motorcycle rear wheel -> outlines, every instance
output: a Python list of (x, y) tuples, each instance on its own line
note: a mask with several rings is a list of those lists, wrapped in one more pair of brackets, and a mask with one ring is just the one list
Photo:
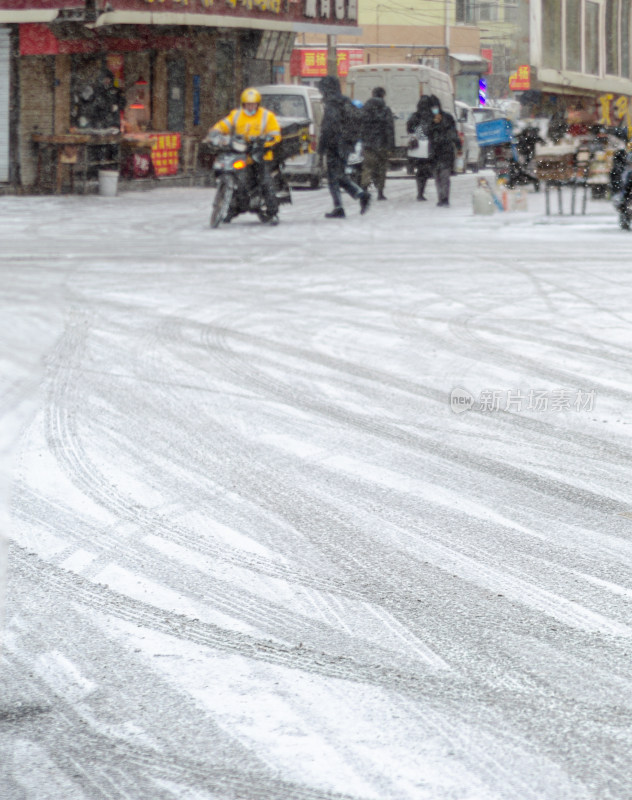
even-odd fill
[(225, 180), (220, 179), (213, 203), (210, 220), (210, 228), (217, 228), (223, 222), (227, 215), (234, 192), (234, 188), (230, 182)]

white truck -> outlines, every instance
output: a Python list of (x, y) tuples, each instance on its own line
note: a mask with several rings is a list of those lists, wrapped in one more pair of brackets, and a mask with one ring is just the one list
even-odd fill
[(347, 90), (352, 99), (364, 102), (370, 98), (373, 87), (382, 86), (386, 92), (385, 100), (395, 116), (395, 150), (390, 159), (392, 165), (402, 166), (407, 164), (406, 150), (410, 136), (406, 130), (407, 119), (415, 112), (420, 95), (437, 95), (443, 109), (456, 117), (454, 95), (451, 79), (449, 75), (433, 68), (421, 64), (374, 64), (350, 66), (347, 78)]

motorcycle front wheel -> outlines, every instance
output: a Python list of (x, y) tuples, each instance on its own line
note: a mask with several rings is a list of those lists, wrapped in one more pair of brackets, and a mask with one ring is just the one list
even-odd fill
[(218, 185), (213, 203), (210, 220), (210, 224), (211, 228), (217, 228), (221, 223), (226, 218), (234, 192), (233, 182), (221, 177)]

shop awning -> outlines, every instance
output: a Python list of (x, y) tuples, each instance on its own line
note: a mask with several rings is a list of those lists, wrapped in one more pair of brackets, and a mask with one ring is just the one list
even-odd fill
[(362, 28), (353, 26), (312, 23), (286, 19), (269, 19), (250, 16), (233, 16), (221, 14), (205, 14), (168, 12), (162, 11), (154, 13), (149, 11), (125, 10), (121, 9), (101, 14), (96, 21), (86, 27), (95, 28), (113, 25), (152, 25), (193, 26), (283, 31), (298, 33), (309, 33), (325, 35), (339, 35), (358, 36), (362, 34)]
[(488, 61), (480, 55), (461, 53), (450, 53), (450, 58), (457, 62), (461, 72), (486, 72), (488, 68)]
[(39, 8), (33, 9), (24, 9), (16, 8), (14, 9), (0, 9), (0, 24), (21, 23), (51, 22), (57, 18), (59, 11), (57, 8), (50, 9), (43, 9)]
[(43, 23), (55, 21), (60, 15), (74, 15), (85, 16), (85, 0), (0, 0), (0, 24), (21, 23)]

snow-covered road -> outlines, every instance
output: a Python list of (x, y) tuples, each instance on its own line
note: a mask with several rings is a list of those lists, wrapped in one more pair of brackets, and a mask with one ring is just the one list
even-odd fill
[(5, 800), (628, 800), (632, 795), (632, 411), (632, 235), (619, 231), (609, 203), (590, 201), (587, 216), (545, 217), (543, 196), (529, 194), (529, 212), (475, 217), (470, 202), (476, 176), (454, 179), (452, 209), (415, 202), (412, 180), (388, 180), (386, 203), (375, 203), (364, 217), (347, 197), (347, 220), (325, 220), (329, 192), (298, 191), (275, 229), (243, 216), (215, 232), (207, 228), (212, 189), (161, 189), (115, 197), (0, 197), (2, 451), (12, 450), (8, 579), (0, 658), (0, 797)]

